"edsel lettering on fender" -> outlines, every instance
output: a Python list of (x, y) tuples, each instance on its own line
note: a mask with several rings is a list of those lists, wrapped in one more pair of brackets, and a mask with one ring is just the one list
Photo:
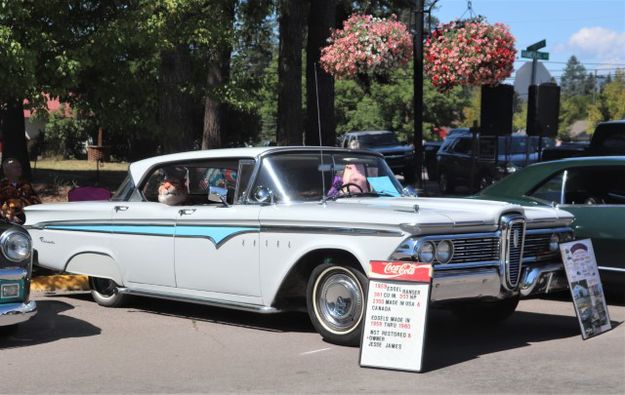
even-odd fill
[(130, 164), (128, 174), (111, 201), (60, 203), (31, 206), (26, 209), (26, 225), (37, 251), (35, 264), (49, 269), (90, 275), (93, 299), (102, 305), (119, 306), (129, 294), (194, 302), (265, 313), (306, 308), (317, 331), (330, 342), (353, 345), (360, 342), (370, 261), (379, 262), (379, 275), (397, 278), (420, 275), (419, 263), (432, 265), (432, 302), (443, 306), (487, 300), (491, 309), (494, 302), (549, 292), (547, 279), (564, 274), (561, 260), (552, 240), (568, 241), (574, 238), (570, 225), (574, 216), (559, 209), (525, 207), (486, 200), (418, 198), (404, 190), (382, 156), (373, 152), (326, 147), (271, 147), (210, 150), (159, 156)]

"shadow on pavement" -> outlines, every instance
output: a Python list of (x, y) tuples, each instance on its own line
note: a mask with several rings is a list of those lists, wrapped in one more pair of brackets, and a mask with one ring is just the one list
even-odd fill
[[(457, 319), (447, 311), (431, 310), (428, 327), (424, 365), (428, 371), (435, 370), (468, 361), (486, 354), (528, 346), (533, 343), (578, 336), (582, 342), (579, 324), (576, 317), (520, 311), (515, 312), (509, 319), (496, 325), (490, 325), (464, 322)], [(613, 329), (620, 325), (620, 322), (612, 321)]]
[[(130, 313), (140, 312), (171, 317), (175, 317), (197, 321), (275, 332), (315, 332), (307, 314), (302, 312), (290, 312), (271, 314), (264, 314), (234, 310), (197, 304), (159, 299), (136, 297), (132, 297), (126, 307)], [(85, 297), (85, 295), (77, 295), (71, 297)]]
[(72, 317), (60, 314), (66, 311), (73, 309), (75, 307), (62, 301), (37, 300), (38, 313), (28, 321), (20, 324), (15, 332), (9, 335), (0, 337), (0, 350), (5, 349), (23, 347), (53, 342), (62, 339), (100, 335), (101, 329), (85, 321)]

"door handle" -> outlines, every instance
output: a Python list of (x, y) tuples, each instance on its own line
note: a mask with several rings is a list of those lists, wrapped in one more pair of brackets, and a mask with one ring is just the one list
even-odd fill
[(193, 214), (196, 210), (197, 209), (182, 209), (178, 211), (181, 216), (184, 215), (189, 215)]
[(127, 211), (129, 207), (127, 206), (115, 206), (114, 208), (116, 212), (123, 211)]

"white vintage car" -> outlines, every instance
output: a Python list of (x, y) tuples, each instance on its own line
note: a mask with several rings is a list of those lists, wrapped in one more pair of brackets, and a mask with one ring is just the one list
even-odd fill
[(93, 298), (103, 306), (119, 306), (127, 295), (158, 297), (264, 313), (306, 308), (317, 331), (330, 342), (349, 345), (359, 344), (370, 260), (432, 262), (434, 269), (431, 303), (492, 320), (505, 317), (514, 311), (519, 298), (566, 287), (557, 243), (573, 239), (571, 214), (554, 208), (530, 208), (495, 202), (464, 199), (417, 198), (403, 190), (381, 156), (370, 152), (318, 147), (284, 147), (228, 149), (190, 152), (157, 157), (130, 164), (128, 176), (110, 202), (41, 204), (26, 208), (27, 226), (33, 240), (38, 266), (90, 276)]

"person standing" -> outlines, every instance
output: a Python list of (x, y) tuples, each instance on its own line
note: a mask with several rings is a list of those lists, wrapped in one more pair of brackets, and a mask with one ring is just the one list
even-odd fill
[(24, 208), (27, 206), (42, 203), (29, 181), (22, 178), (22, 166), (18, 160), (11, 158), (7, 158), (2, 164), (4, 177), (0, 182), (0, 216), (7, 221), (19, 224), (23, 224), (25, 220)]

